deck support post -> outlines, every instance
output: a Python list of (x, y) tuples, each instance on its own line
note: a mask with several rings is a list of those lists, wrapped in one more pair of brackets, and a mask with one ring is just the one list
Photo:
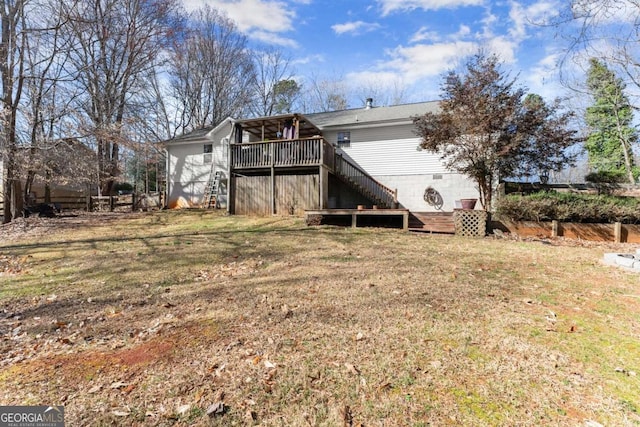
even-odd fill
[(622, 226), (621, 222), (615, 222), (614, 225), (614, 242), (617, 243), (621, 243), (622, 241)]
[(274, 148), (274, 144), (269, 144), (270, 169), (270, 206), (271, 214), (274, 215), (276, 214), (276, 198), (275, 169), (274, 164), (275, 158), (274, 156), (275, 152)]

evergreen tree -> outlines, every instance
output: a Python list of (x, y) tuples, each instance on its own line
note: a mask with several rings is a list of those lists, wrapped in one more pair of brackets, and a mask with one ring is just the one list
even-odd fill
[(634, 177), (633, 146), (638, 140), (637, 130), (632, 126), (633, 112), (628, 98), (624, 92), (626, 86), (622, 80), (600, 60), (592, 57), (587, 76), (587, 87), (594, 100), (594, 104), (587, 108), (585, 118), (590, 132), (585, 143), (585, 147), (588, 153), (590, 166), (600, 174), (611, 176), (621, 176), (631, 183), (635, 181)]
[(292, 109), (296, 99), (299, 96), (301, 89), (300, 85), (293, 79), (285, 79), (277, 82), (273, 88), (274, 96), (274, 114), (287, 114), (292, 112)]

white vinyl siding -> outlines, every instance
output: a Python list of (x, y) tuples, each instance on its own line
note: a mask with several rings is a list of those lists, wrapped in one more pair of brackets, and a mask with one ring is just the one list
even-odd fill
[(439, 155), (423, 151), (417, 151), (420, 139), (414, 132), (416, 126), (410, 121), (385, 125), (378, 124), (346, 126), (339, 129), (325, 129), (322, 134), (327, 141), (337, 141), (339, 132), (350, 131), (350, 146), (341, 147), (343, 152), (372, 176), (440, 174), (452, 173), (443, 166)]
[(205, 188), (212, 170), (223, 172), (224, 178), (223, 183), (226, 187), (226, 176), (228, 168), (228, 155), (227, 138), (229, 134), (230, 128), (225, 126), (216, 133), (211, 133), (203, 137), (194, 139), (184, 143), (175, 143), (167, 146), (168, 160), (168, 169), (167, 174), (169, 190), (168, 198), (169, 206), (173, 207), (179, 199), (190, 205), (198, 205), (202, 201)]
[(379, 141), (414, 138), (417, 136), (413, 131), (415, 126), (407, 124), (407, 125), (386, 126), (347, 128), (340, 129), (340, 131), (331, 129), (325, 130), (323, 133), (325, 139), (333, 142), (338, 141), (338, 132), (350, 131), (350, 139), (351, 143)]
[(443, 165), (439, 155), (417, 150), (420, 139), (417, 137), (407, 139), (400, 139), (379, 141), (352, 143), (350, 147), (342, 149), (346, 154), (371, 175), (413, 175), (450, 173)]

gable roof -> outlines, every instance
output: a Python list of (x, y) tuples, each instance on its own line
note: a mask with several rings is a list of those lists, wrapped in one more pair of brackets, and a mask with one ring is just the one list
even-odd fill
[(424, 114), (428, 112), (435, 112), (439, 111), (439, 101), (424, 102), (381, 107), (361, 108), (319, 113), (307, 114), (306, 117), (321, 129), (338, 126), (357, 125), (394, 122), (404, 122), (411, 121), (412, 117)]
[(299, 124), (299, 134), (302, 139), (320, 134), (323, 129), (342, 127), (364, 126), (379, 124), (404, 124), (412, 122), (412, 117), (422, 115), (428, 112), (439, 112), (439, 101), (423, 102), (388, 106), (365, 108), (357, 108), (344, 110), (306, 114), (289, 114), (238, 120), (228, 117), (216, 126), (207, 126), (176, 137), (170, 140), (161, 142), (165, 145), (196, 143), (208, 138), (210, 134), (228, 124), (240, 124), (243, 130), (260, 138), (263, 134), (271, 138), (282, 129), (285, 121), (295, 118)]
[(196, 142), (207, 139), (209, 135), (222, 128), (229, 123), (234, 123), (234, 119), (228, 117), (215, 126), (206, 126), (189, 132), (178, 136), (169, 140), (164, 141), (160, 142), (164, 145), (180, 144)]

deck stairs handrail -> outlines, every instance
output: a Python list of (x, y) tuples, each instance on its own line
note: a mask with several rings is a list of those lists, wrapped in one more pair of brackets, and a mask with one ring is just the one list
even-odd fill
[(380, 207), (385, 208), (397, 208), (397, 192), (383, 185), (372, 177), (361, 168), (338, 153), (335, 154), (335, 164), (334, 171), (335, 175), (345, 181), (369, 198), (377, 202)]

